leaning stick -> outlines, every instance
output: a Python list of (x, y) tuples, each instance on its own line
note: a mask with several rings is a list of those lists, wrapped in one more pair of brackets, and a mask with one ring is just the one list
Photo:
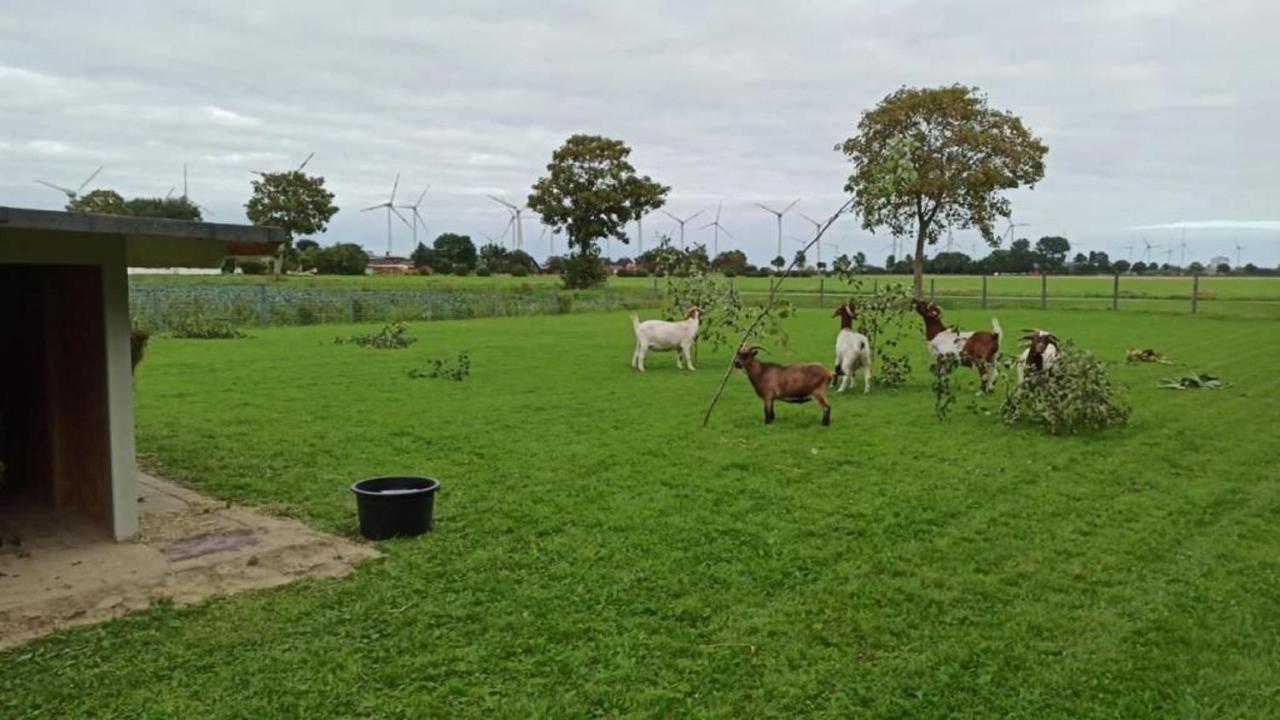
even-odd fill
[[(743, 346), (773, 307), (778, 290), (791, 271), (797, 265), (798, 255), (786, 269), (784, 273), (772, 287), (760, 312), (747, 328), (739, 342), (735, 347), (735, 351)], [(809, 243), (802, 248), (801, 253), (807, 255), (808, 251), (817, 243), (833, 223), (853, 205), (855, 198), (850, 198), (834, 213), (823, 223)], [(702, 426), (706, 428), (713, 410), (720, 398), (734, 368), (731, 360), (710, 403), (705, 411)]]

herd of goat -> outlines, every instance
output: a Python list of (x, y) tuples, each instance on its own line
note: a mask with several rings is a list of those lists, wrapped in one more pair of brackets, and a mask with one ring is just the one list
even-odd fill
[[(836, 338), (834, 367), (831, 371), (819, 363), (802, 363), (787, 365), (761, 361), (757, 356), (763, 348), (756, 346), (740, 347), (734, 356), (733, 366), (743, 370), (763, 404), (766, 425), (773, 422), (775, 402), (802, 403), (814, 400), (822, 407), (822, 425), (830, 425), (830, 404), (827, 397), (827, 389), (838, 382), (836, 392), (847, 391), (852, 384), (854, 371), (862, 369), (864, 394), (870, 391), (872, 368), (872, 348), (867, 336), (852, 329), (857, 313), (853, 302), (845, 302), (832, 315), (840, 319), (840, 329)], [(977, 369), (981, 391), (988, 392), (994, 388), (998, 372), (997, 360), (1003, 331), (998, 320), (992, 317), (992, 330), (962, 332), (947, 328), (942, 321), (942, 310), (934, 303), (916, 299), (914, 309), (923, 318), (925, 339), (933, 360), (946, 359)], [(631, 366), (643, 373), (646, 354), (650, 351), (675, 351), (677, 368), (694, 369), (691, 352), (698, 333), (703, 310), (692, 306), (681, 321), (641, 320), (635, 314), (631, 316), (636, 340)], [(1021, 338), (1028, 343), (1016, 363), (1019, 384), (1023, 383), (1028, 372), (1043, 372), (1054, 366), (1058, 353), (1058, 340), (1052, 333), (1033, 329)]]

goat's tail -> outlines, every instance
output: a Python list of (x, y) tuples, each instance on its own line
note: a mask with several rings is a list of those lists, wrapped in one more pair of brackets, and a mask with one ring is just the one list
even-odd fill
[(633, 330), (638, 337), (640, 321), (637, 314), (634, 313), (630, 315), (632, 322), (633, 326)]
[(992, 322), (993, 334), (999, 338), (1003, 335), (1002, 327), (996, 317), (992, 317)]

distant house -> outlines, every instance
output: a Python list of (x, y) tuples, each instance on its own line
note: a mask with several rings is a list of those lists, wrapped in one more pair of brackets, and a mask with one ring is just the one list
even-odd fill
[(1206, 269), (1207, 273), (1212, 275), (1214, 274), (1218, 274), (1218, 269), (1219, 265), (1230, 265), (1230, 258), (1223, 256), (1215, 256), (1210, 259)]
[(366, 274), (386, 275), (411, 274), (415, 269), (413, 261), (409, 258), (385, 255), (386, 256), (371, 256), (366, 269)]

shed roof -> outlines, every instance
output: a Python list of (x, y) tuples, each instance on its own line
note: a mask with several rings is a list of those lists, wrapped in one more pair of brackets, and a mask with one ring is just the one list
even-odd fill
[(211, 267), (220, 264), (225, 256), (274, 256), (286, 239), (286, 233), (279, 228), (109, 215), (4, 207), (0, 205), (0, 240), (34, 240), (42, 244), (55, 243), (61, 238), (80, 239), (87, 237), (116, 237), (125, 239), (127, 264), (134, 267), (168, 267), (172, 266)]

